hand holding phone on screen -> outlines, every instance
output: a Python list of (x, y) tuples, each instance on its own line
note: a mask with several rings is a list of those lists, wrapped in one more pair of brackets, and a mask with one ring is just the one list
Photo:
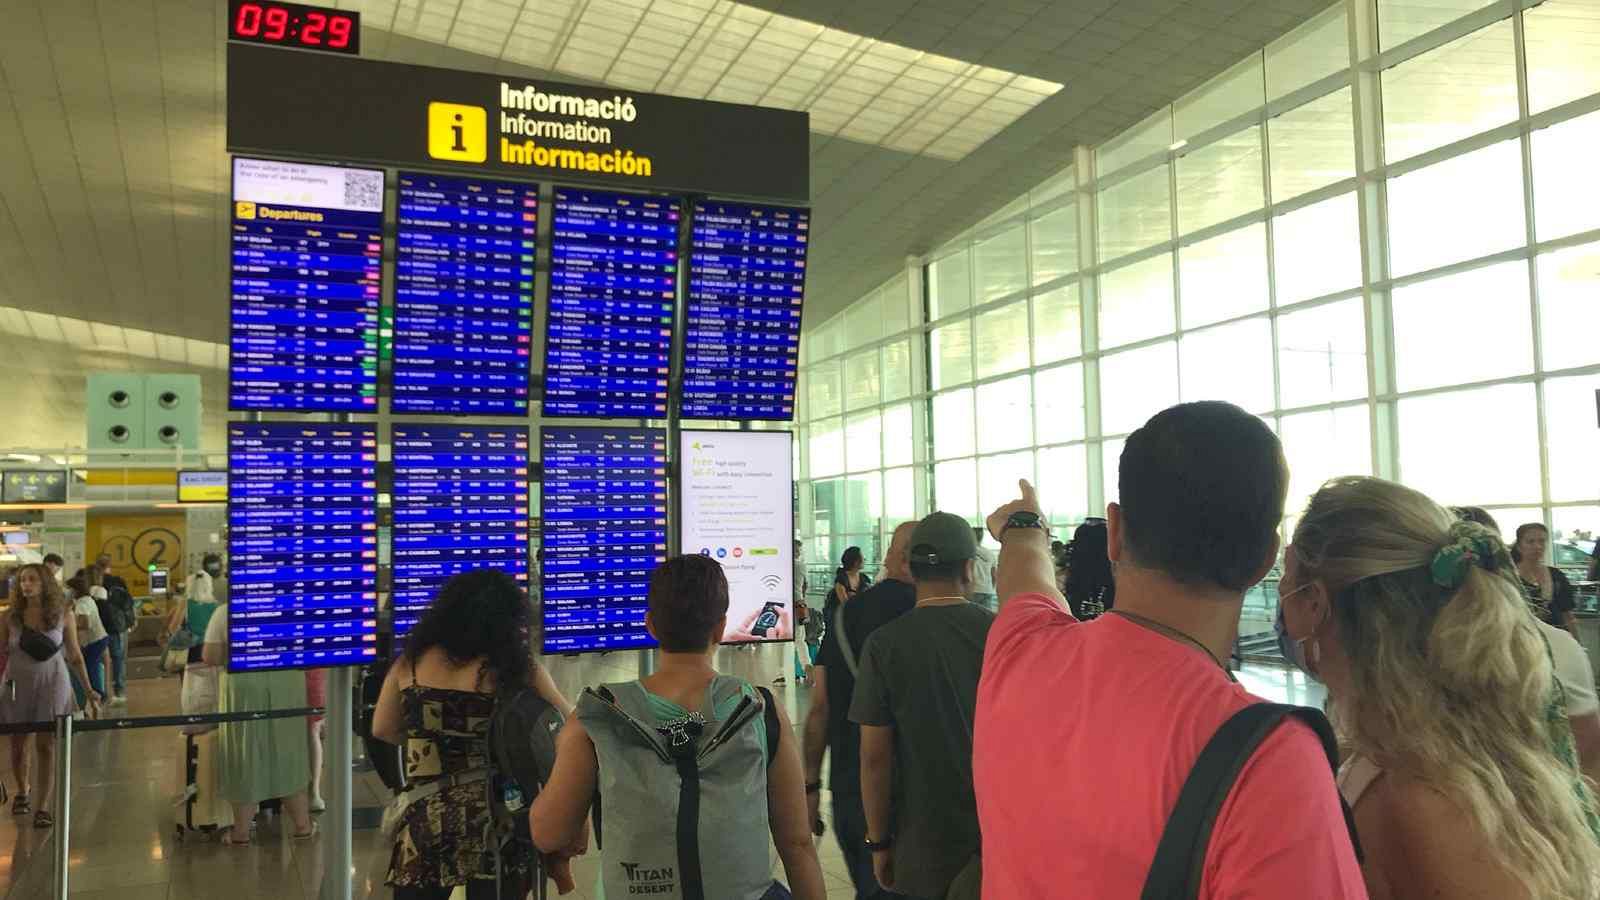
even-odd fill
[(787, 602), (769, 601), (761, 607), (746, 614), (739, 620), (730, 619), (722, 638), (722, 643), (745, 643), (778, 640), (793, 635), (792, 605)]

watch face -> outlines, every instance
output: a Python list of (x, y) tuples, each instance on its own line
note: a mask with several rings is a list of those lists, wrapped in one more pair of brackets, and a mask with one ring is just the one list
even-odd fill
[(1037, 525), (1041, 520), (1040, 514), (1030, 511), (1019, 511), (1011, 515), (1007, 521), (1007, 525), (1013, 527), (1032, 527)]

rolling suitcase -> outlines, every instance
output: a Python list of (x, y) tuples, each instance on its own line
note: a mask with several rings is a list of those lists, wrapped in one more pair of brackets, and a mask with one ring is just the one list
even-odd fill
[(180, 842), (193, 832), (211, 840), (232, 824), (231, 806), (222, 796), (217, 762), (217, 731), (194, 735), (183, 735), (183, 749), (179, 762), (182, 793), (176, 805), (176, 834)]

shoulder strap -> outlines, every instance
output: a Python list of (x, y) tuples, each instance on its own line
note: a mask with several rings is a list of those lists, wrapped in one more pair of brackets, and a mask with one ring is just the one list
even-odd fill
[(770, 769), (776, 759), (782, 734), (781, 726), (779, 722), (773, 694), (768, 688), (761, 686), (756, 687), (764, 702), (764, 725), (767, 738), (767, 764)]
[[(1280, 704), (1258, 703), (1242, 709), (1223, 724), (1202, 751), (1188, 777), (1164, 829), (1141, 896), (1141, 900), (1190, 900), (1198, 898), (1210, 837), (1220, 810), (1239, 774), (1260, 744), (1286, 717), (1296, 717), (1312, 728), (1320, 739), (1332, 769), (1337, 770), (1337, 745), (1331, 726), (1323, 713), (1311, 708)], [(1358, 860), (1363, 857), (1350, 810), (1341, 797), (1346, 826)]]
[(859, 662), (845, 626), (846, 612), (845, 607), (842, 605), (836, 609), (832, 626), (836, 631), (836, 635), (845, 664), (846, 668), (854, 679), (858, 677)]

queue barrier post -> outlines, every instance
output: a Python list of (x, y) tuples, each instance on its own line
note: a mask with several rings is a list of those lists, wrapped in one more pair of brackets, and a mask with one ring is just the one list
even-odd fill
[(71, 821), (71, 775), (72, 761), (73, 717), (69, 714), (57, 717), (55, 759), (56, 820), (53, 834), (55, 867), (54, 873), (55, 900), (67, 900), (69, 891), (68, 886), (69, 839)]

